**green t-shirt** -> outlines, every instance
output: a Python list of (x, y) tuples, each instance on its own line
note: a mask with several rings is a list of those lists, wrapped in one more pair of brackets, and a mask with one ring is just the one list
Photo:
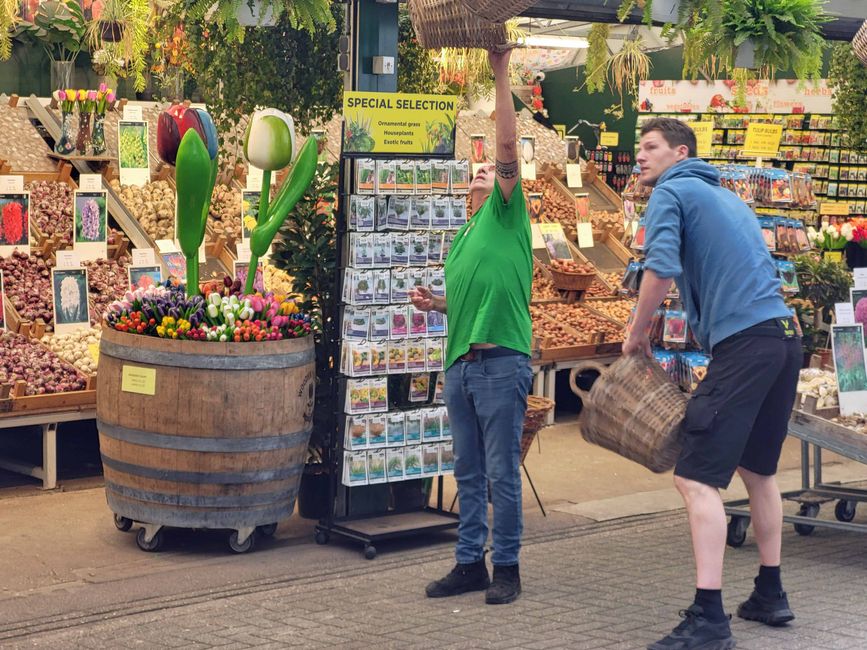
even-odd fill
[(478, 211), (457, 233), (445, 264), (447, 308), (449, 328), (445, 368), (449, 367), (475, 343), (489, 343), (509, 348), (530, 355), (532, 328), (529, 312), (533, 270), (530, 223), (521, 185), (516, 186), (508, 202), (504, 201), (499, 183), (495, 182), (493, 193)]

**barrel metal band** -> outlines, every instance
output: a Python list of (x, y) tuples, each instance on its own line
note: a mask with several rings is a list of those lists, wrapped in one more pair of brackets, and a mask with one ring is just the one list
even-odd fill
[(113, 459), (102, 453), (102, 461), (104, 465), (116, 471), (151, 479), (189, 483), (239, 484), (244, 483), (259, 483), (267, 481), (288, 479), (302, 473), (303, 463), (299, 463), (295, 466), (275, 469), (267, 469), (245, 472), (193, 472), (153, 468), (136, 465)]
[(148, 503), (154, 503), (162, 505), (174, 505), (186, 507), (209, 507), (222, 508), (268, 506), (294, 498), (297, 492), (297, 486), (276, 492), (262, 493), (243, 495), (180, 495), (176, 493), (166, 493), (140, 490), (121, 485), (110, 481), (105, 481), (106, 489), (124, 497)]
[(120, 360), (159, 366), (220, 370), (260, 370), (283, 369), (298, 367), (315, 360), (315, 351), (312, 346), (305, 350), (286, 354), (252, 356), (248, 355), (229, 356), (225, 355), (203, 355), (165, 352), (135, 348), (103, 340), (100, 344), (100, 353)]
[(226, 452), (243, 453), (284, 449), (307, 444), (312, 429), (277, 435), (260, 437), (238, 438), (181, 436), (162, 434), (115, 425), (98, 420), (97, 427), (99, 432), (109, 438), (129, 443), (152, 447), (184, 451), (211, 452)]

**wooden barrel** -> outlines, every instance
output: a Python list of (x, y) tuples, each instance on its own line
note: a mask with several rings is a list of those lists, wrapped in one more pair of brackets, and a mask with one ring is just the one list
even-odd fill
[(315, 375), (314, 337), (259, 343), (225, 343), (166, 340), (104, 329), (101, 337), (97, 399), (97, 420), (108, 504), (114, 513), (138, 522), (178, 527), (236, 529), (275, 523), (292, 515), (312, 429)]

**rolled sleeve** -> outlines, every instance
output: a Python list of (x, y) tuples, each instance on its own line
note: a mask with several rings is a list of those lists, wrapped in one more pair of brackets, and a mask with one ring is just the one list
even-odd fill
[(682, 238), (682, 214), (680, 205), (676, 197), (668, 190), (658, 187), (651, 196), (645, 216), (646, 225), (645, 254), (645, 268), (653, 271), (658, 276), (665, 279), (679, 277), (683, 271), (680, 258)]

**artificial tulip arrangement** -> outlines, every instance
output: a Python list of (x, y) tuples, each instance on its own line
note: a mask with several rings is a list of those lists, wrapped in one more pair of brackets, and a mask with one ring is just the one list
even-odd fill
[[(55, 92), (55, 98), (60, 104), (62, 117), (61, 136), (55, 146), (55, 152), (64, 155), (72, 155), (77, 148), (80, 155), (86, 155), (90, 148), (92, 155), (101, 155), (105, 153), (104, 120), (106, 112), (114, 103), (116, 98), (114, 92), (101, 83), (99, 90), (71, 89), (61, 89)], [(74, 139), (71, 121), (77, 105), (79, 114), (79, 123), (77, 133)], [(91, 134), (91, 121), (93, 117), (93, 130)]]
[(818, 230), (812, 227), (808, 228), (807, 233), (809, 241), (822, 250), (840, 250), (844, 249), (849, 241), (855, 240), (856, 234), (854, 228), (850, 223), (840, 224), (831, 224), (823, 223)]

